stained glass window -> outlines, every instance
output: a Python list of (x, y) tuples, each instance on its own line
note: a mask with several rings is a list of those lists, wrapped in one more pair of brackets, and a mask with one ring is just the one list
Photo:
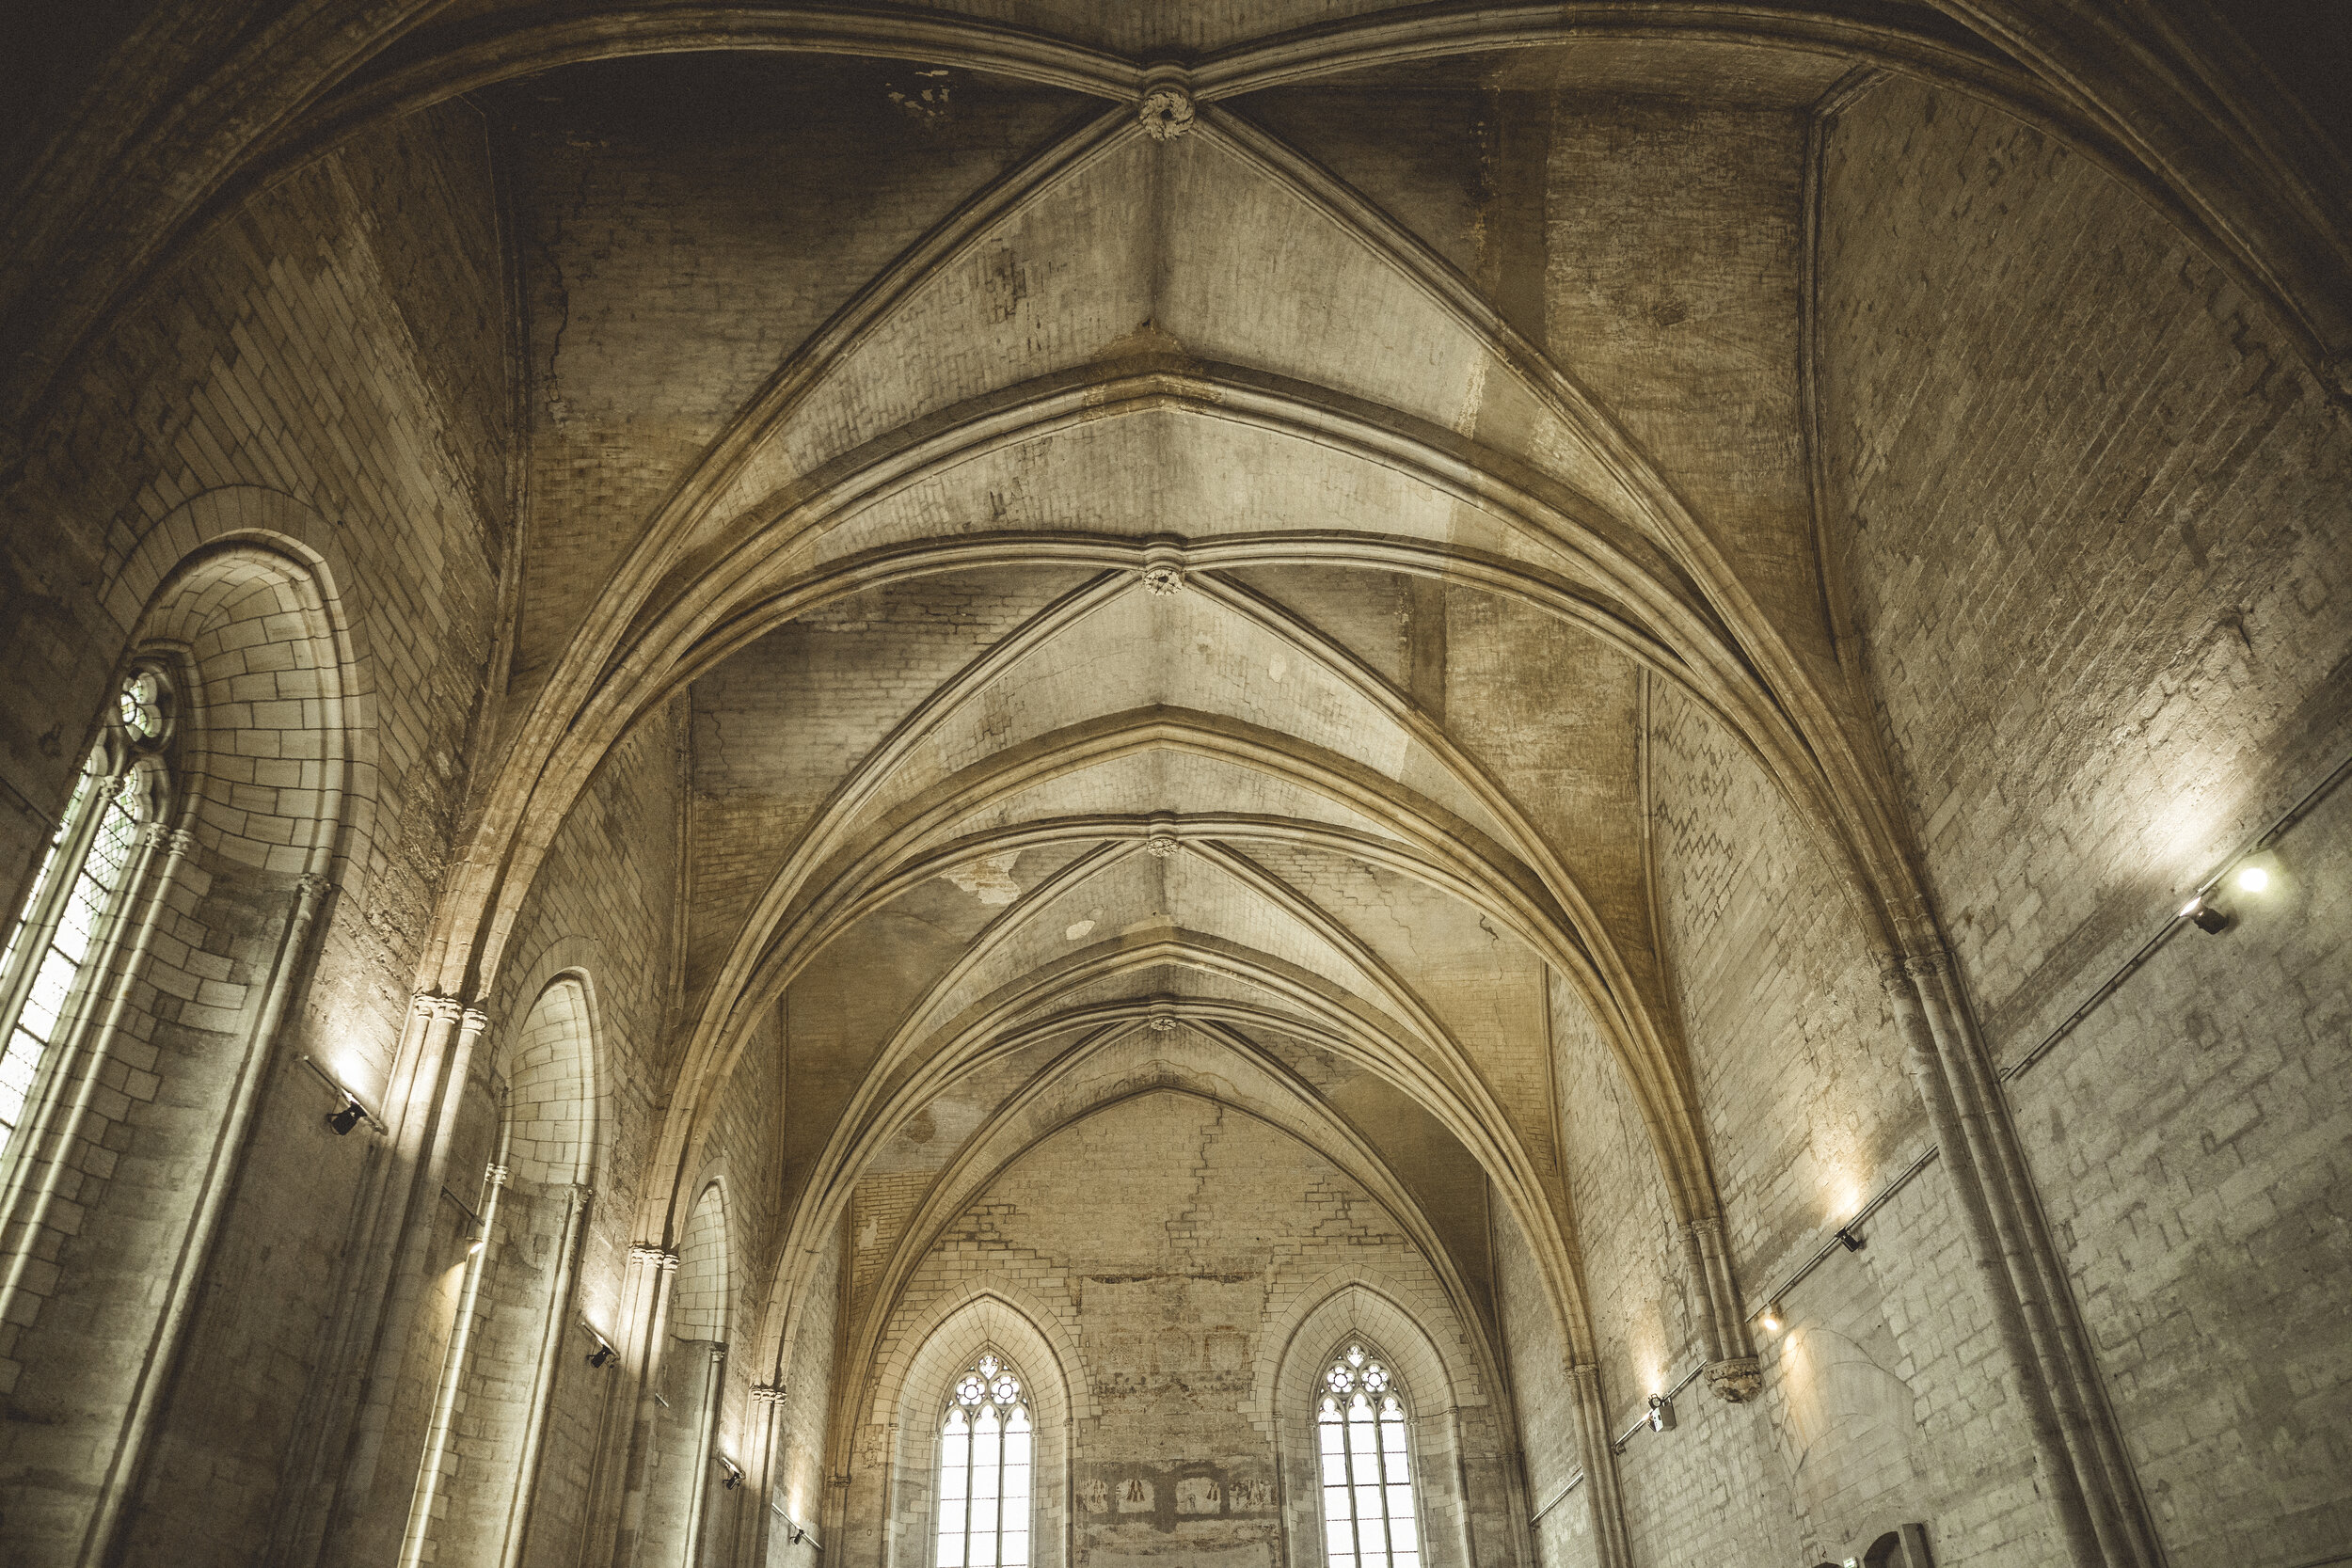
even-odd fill
[(956, 1382), (941, 1426), (936, 1568), (1028, 1568), (1033, 1433), (1027, 1396), (1019, 1375), (993, 1351), (984, 1351)]
[(135, 673), (119, 693), (115, 729), (101, 737), (87, 761), (64, 816), (52, 834), (24, 910), (13, 925), (0, 970), (0, 1015), (6, 1022), (6, 1046), (0, 1049), (0, 1150), (5, 1150), (23, 1118), (45, 1053), (70, 1032), (83, 1007), (77, 981), (99, 947), (137, 839), (140, 790), (133, 767), (139, 751), (155, 747), (167, 737), (167, 692), (158, 673)]
[(1352, 1343), (1326, 1369), (1318, 1399), (1317, 1427), (1323, 1494), (1323, 1513), (1328, 1568), (1419, 1568), (1420, 1555), (1405, 1404), (1391, 1371), (1359, 1343)]

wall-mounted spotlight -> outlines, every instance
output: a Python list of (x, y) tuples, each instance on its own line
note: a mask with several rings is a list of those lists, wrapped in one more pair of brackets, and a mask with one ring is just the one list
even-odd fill
[(1769, 1303), (1758, 1318), (1759, 1325), (1768, 1333), (1777, 1334), (1783, 1328), (1783, 1319), (1779, 1303)]
[(618, 1352), (599, 1336), (597, 1339), (597, 1349), (584, 1359), (591, 1368), (602, 1369), (616, 1357)]
[(789, 1544), (797, 1545), (805, 1539), (806, 1531), (803, 1526), (795, 1522), (790, 1524), (789, 1530)]
[(1866, 1244), (1866, 1239), (1849, 1227), (1841, 1227), (1835, 1234), (1835, 1239), (1850, 1252), (1857, 1252), (1863, 1249)]
[(338, 1136), (347, 1135), (363, 1120), (373, 1120), (355, 1094), (333, 1073), (313, 1058), (306, 1054), (296, 1059), (311, 1070), (330, 1090), (339, 1103), (338, 1108), (325, 1115), (325, 1121)]
[(1650, 1396), (1648, 1402), (1649, 1411), (1648, 1425), (1653, 1432), (1662, 1432), (1673, 1430), (1676, 1424), (1675, 1409), (1671, 1396)]
[(725, 1471), (726, 1475), (722, 1483), (723, 1489), (732, 1490), (739, 1488), (742, 1484), (744, 1478), (743, 1473), (734, 1461), (723, 1454), (717, 1456), (718, 1462)]
[(2238, 871), (2234, 879), (2237, 887), (2243, 892), (2258, 894), (2269, 888), (2270, 873), (2262, 865), (2246, 865)]
[(2179, 911), (2179, 918), (2186, 919), (2206, 934), (2217, 934), (2227, 928), (2232, 920), (2228, 913), (2210, 903), (2204, 895), (2200, 894), (2184, 904)]

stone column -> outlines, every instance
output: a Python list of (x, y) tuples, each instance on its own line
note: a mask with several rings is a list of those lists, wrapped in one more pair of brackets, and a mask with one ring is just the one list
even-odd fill
[(1977, 1143), (1950, 1083), (1921, 999), (1917, 974), (1911, 961), (1891, 958), (1882, 964), (1881, 979), (1905, 1042), (1905, 1064), (1927, 1110), (1962, 1215), (1969, 1254), (1992, 1312), (2020, 1402), (2042, 1487), (2057, 1513), (2071, 1560), (2081, 1568), (2106, 1568), (2106, 1560), (2058, 1422), (2030, 1334), (2004, 1255), (1991, 1200), (1977, 1164)]
[(775, 1511), (773, 1505), (778, 1468), (776, 1450), (788, 1389), (780, 1378), (775, 1382), (751, 1385), (748, 1391), (752, 1413), (747, 1450), (744, 1455), (745, 1488), (755, 1493), (742, 1528), (739, 1528), (735, 1560), (739, 1568), (763, 1568), (768, 1560)]
[(621, 1508), (612, 1558), (613, 1568), (634, 1568), (643, 1525), (654, 1430), (658, 1417), (657, 1387), (662, 1367), (671, 1289), (680, 1260), (678, 1253), (651, 1243), (632, 1245), (628, 1258), (637, 1275), (635, 1294), (643, 1308), (632, 1315), (642, 1330), (630, 1351), (637, 1383), (637, 1400), (624, 1461)]
[(1631, 1557), (1615, 1465), (1615, 1455), (1601, 1390), (1597, 1364), (1573, 1361), (1565, 1369), (1578, 1450), (1584, 1474), (1585, 1501), (1592, 1528), (1598, 1568), (1630, 1568)]
[(2106, 1562), (2136, 1567), (2158, 1562), (2157, 1547), (2075, 1310), (2070, 1280), (2047, 1231), (2004, 1094), (1961, 995), (1948, 952), (1940, 949), (1906, 959), (1905, 971), (1915, 989), (1985, 1194), (1987, 1215), (2062, 1438)]
[(594, 1188), (577, 1182), (569, 1187), (565, 1221), (557, 1255), (557, 1270), (543, 1327), (541, 1348), (526, 1408), (524, 1435), (499, 1563), (501, 1568), (516, 1568), (522, 1560), (534, 1501), (540, 1457), (551, 1411), (566, 1334), (573, 1285)]
[(1692, 1220), (1684, 1228), (1685, 1251), (1707, 1305), (1705, 1381), (1711, 1393), (1729, 1402), (1744, 1402), (1761, 1390), (1760, 1365), (1754, 1350), (1731, 1270), (1720, 1215), (1711, 1213)]
[(372, 1304), (381, 1304), (358, 1362), (357, 1409), (320, 1553), (321, 1560), (337, 1564), (381, 1561), (396, 1554), (406, 1517), (407, 1492), (389, 1480), (405, 1466), (385, 1470), (383, 1450), (396, 1395), (430, 1283), (430, 1243), (437, 1195), (445, 1180), (452, 1139), (474, 1048), (486, 1025), (486, 1015), (454, 998), (421, 992), (411, 1011), (426, 1019), (401, 1086), (405, 1090), (394, 1124), (394, 1154), (385, 1168), (382, 1207), (371, 1230), (369, 1256), (377, 1259), (359, 1280), (358, 1298), (363, 1319)]

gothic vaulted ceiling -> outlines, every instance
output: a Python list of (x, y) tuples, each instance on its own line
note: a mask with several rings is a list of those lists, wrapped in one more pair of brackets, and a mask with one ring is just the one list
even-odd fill
[[(1856, 927), (1892, 942), (1910, 911), (1843, 705), (1799, 438), (1803, 156), (1811, 104), (1861, 69), (1851, 52), (1633, 37), (1329, 71), (1310, 82), (1115, 104), (1024, 74), (857, 55), (681, 55), (564, 66), (496, 87), (484, 101), (512, 151), (534, 376), (534, 512), (514, 678), (566, 726), (516, 738), (517, 866), (618, 735), (665, 703), (691, 706), (686, 1016), (663, 1164), (684, 1180), (741, 1053), (784, 1042), (789, 1227), (769, 1335), (789, 1343), (796, 1280), (864, 1194), (914, 1195), (856, 1233), (866, 1336), (936, 1232), (1021, 1151), (1090, 1110), (1155, 1086), (1202, 1094), (1295, 1132), (1376, 1194), (1472, 1306), (1486, 1302), (1492, 1236), (1530, 1247), (1581, 1339), (1574, 1223), (1549, 1111), (1555, 997), (1588, 1023), (1639, 1105), (1669, 1203), (1687, 1220), (1717, 1208), (1681, 1045), (1643, 830), (1647, 705), (1687, 704), (1781, 788), (1849, 890)], [(1532, 141), (1495, 113), (1499, 93), (1611, 104), (1589, 144)], [(1564, 166), (1587, 201), (1526, 210)]]
[[(485, 986), (557, 830), (619, 740), (660, 711), (689, 713), (682, 993), (646, 1236), (670, 1235), (731, 1075), (750, 1049), (784, 1052), (787, 1238), (765, 1337), (789, 1343), (797, 1274), (877, 1184), (908, 1198), (856, 1234), (866, 1336), (935, 1231), (1021, 1151), (1094, 1108), (1157, 1087), (1203, 1095), (1295, 1132), (1375, 1194), (1476, 1307), (1498, 1238), (1527, 1247), (1581, 1341), (1576, 1223), (1555, 1139), (1552, 1034), (1588, 1034), (1637, 1109), (1666, 1206), (1684, 1222), (1718, 1212), (1646, 834), (1648, 713), (1663, 704), (1708, 727), (1812, 839), (1854, 950), (1899, 951), (1928, 927), (1871, 726), (1858, 701), (1809, 459), (1818, 112), (1892, 75), (1997, 105), (2101, 166), (2210, 249), (2315, 363), (2346, 336), (2325, 286), (2342, 255), (2292, 243), (2293, 191), (2231, 174), (2239, 150), (2157, 145), (2154, 88), (2067, 67), (2066, 46), (1992, 6), (1470, 7), (1259, 4), (875, 9), (453, 6), (310, 82), (282, 77), (285, 103), (249, 105), (216, 165), (182, 131), (171, 202), (121, 202), (119, 267), (83, 267), (19, 348), (29, 389), (153, 258), (358, 130), (466, 93), (497, 144), (528, 371), (528, 497), (506, 719), (424, 965), (453, 995)], [(1741, 1332), (1727, 1287), (1710, 1331), (1731, 1349)]]

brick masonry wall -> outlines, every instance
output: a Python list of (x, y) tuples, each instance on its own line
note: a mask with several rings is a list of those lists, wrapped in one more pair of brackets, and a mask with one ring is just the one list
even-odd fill
[[(2352, 751), (2352, 640), (2342, 607), (2352, 572), (2352, 433), (2227, 283), (2127, 193), (2043, 138), (1992, 111), (1890, 82), (1843, 116), (1828, 147), (1821, 311), (1830, 546), (1841, 556), (1910, 820), (1921, 834), (1931, 889), (1995, 1060), (2014, 1063), (2096, 989), (2204, 876)], [(2338, 1152), (2345, 1146), (2343, 806), (2330, 806), (2282, 844), (2285, 890), (2218, 943), (2188, 931), (2010, 1092), (2030, 1162), (2160, 1533), (2173, 1562), (2291, 1564), (2344, 1544), (2350, 1509), (2342, 1362), (2347, 1275)]]
[(1072, 111), (1062, 95), (964, 80), (953, 85), (956, 111), (933, 122), (899, 108), (888, 94), (930, 86), (871, 63), (751, 55), (719, 65), (596, 67), (497, 95), (491, 112), (516, 166), (532, 338), (533, 522), (528, 532), (517, 681), (529, 686), (544, 676), (616, 562), (668, 489), (780, 360), (905, 246)]
[[(1107, 1568), (1184, 1553), (1188, 1560), (1237, 1565), (1284, 1561), (1277, 1489), (1277, 1414), (1258, 1402), (1293, 1346), (1278, 1341), (1342, 1275), (1375, 1281), (1407, 1310), (1445, 1358), (1407, 1390), (1426, 1421), (1451, 1402), (1466, 1433), (1462, 1463), (1480, 1489), (1502, 1484), (1472, 1357), (1427, 1264), (1359, 1187), (1300, 1144), (1245, 1115), (1185, 1096), (1152, 1094), (1094, 1113), (1031, 1149), (939, 1238), (892, 1315), (880, 1357), (896, 1366), (922, 1350), (904, 1338), (973, 1287), (1001, 1286), (1042, 1316), (1050, 1339), (1078, 1360), (1059, 1372), (1091, 1398), (1078, 1412), (1073, 1458), (1076, 1564)], [(1422, 1451), (1418, 1470), (1432, 1563), (1459, 1560), (1460, 1473)], [(926, 1549), (929, 1443), (911, 1432), (901, 1438), (898, 1562), (918, 1560)], [(893, 1448), (887, 1433), (863, 1428), (855, 1500), (866, 1497), (876, 1463)], [(865, 1531), (851, 1544), (854, 1561), (880, 1560), (880, 1543)], [(1508, 1504), (1481, 1491), (1470, 1508), (1502, 1513)], [(1501, 1539), (1486, 1544), (1481, 1561), (1512, 1560)], [(1319, 1546), (1293, 1539), (1290, 1557), (1311, 1555)], [(1066, 1520), (1048, 1516), (1037, 1528), (1059, 1533)], [(1297, 1350), (1317, 1363), (1329, 1345)]]

